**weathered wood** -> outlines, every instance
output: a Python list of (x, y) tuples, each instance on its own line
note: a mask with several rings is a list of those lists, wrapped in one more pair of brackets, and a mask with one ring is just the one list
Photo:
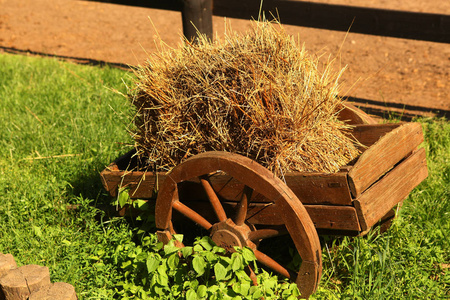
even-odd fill
[[(7, 274), (10, 270), (17, 268), (17, 265), (14, 258), (11, 254), (4, 254), (0, 253), (0, 278)], [(1, 300), (1, 296), (0, 298)]]
[(46, 267), (35, 265), (26, 265), (19, 268), (11, 270), (4, 276), (0, 280), (0, 286), (4, 294), (6, 300), (23, 300), (27, 299), (31, 292), (36, 291), (45, 286), (50, 285), (50, 278), (49, 269)]
[[(323, 229), (361, 231), (356, 209), (352, 206), (322, 205), (304, 205), (314, 225), (318, 229)], [(257, 203), (251, 202), (247, 210), (247, 217), (246, 221), (252, 224), (267, 226), (275, 226), (284, 225), (284, 218), (278, 207), (275, 203)], [(189, 207), (201, 215), (210, 222), (215, 222), (217, 219), (212, 211), (211, 204), (207, 201), (190, 201), (184, 203)], [(238, 204), (237, 202), (223, 202), (222, 204), (226, 212), (228, 217), (234, 218)]]
[[(347, 171), (330, 174), (289, 172), (285, 176), (286, 183), (304, 204), (322, 204), (351, 205), (352, 200), (348, 186), (347, 179)], [(141, 172), (129, 172), (104, 170), (101, 173), (102, 182), (106, 189), (113, 197), (117, 197), (117, 191), (119, 187), (125, 187), (130, 188), (130, 197), (136, 199), (149, 199), (155, 197), (155, 193), (163, 183), (167, 175), (163, 173)], [(239, 201), (244, 185), (230, 176), (222, 173), (210, 177), (211, 184), (220, 198), (232, 201)], [(206, 195), (198, 180), (194, 179), (183, 182), (180, 186), (180, 197), (187, 201), (201, 199), (205, 199)], [(252, 201), (263, 202), (271, 202), (271, 200), (264, 197), (260, 194), (256, 192), (252, 196)]]
[[(322, 204), (345, 205), (351, 205), (352, 200), (348, 186), (347, 177), (347, 171), (331, 174), (290, 172), (285, 174), (284, 178), (288, 187), (290, 188), (303, 204)], [(230, 201), (239, 201), (241, 198), (244, 184), (226, 174), (218, 174), (208, 178), (217, 194), (223, 199)], [(199, 183), (192, 181), (186, 181), (180, 187), (180, 197), (187, 201), (192, 200), (204, 199), (205, 194)], [(272, 202), (273, 200), (267, 198), (254, 191), (251, 198), (251, 202)]]
[[(238, 245), (246, 246), (256, 250), (256, 245), (249, 240), (251, 222), (249, 217), (245, 218), (250, 225), (245, 224), (241, 226), (235, 225), (236, 215), (232, 217), (227, 215), (227, 219), (208, 225), (208, 221), (196, 211), (192, 209), (180, 209), (177, 184), (186, 180), (197, 177), (202, 178), (206, 175), (219, 171), (223, 171), (244, 184), (250, 189), (273, 201), (277, 208), (279, 214), (291, 237), (302, 260), (302, 264), (297, 277), (302, 278), (301, 282), (297, 280), (297, 284), (303, 296), (309, 297), (316, 289), (322, 272), (320, 243), (314, 225), (305, 208), (295, 195), (283, 182), (267, 169), (250, 159), (237, 154), (222, 152), (206, 152), (192, 157), (175, 167), (167, 176), (159, 191), (155, 209), (155, 223), (158, 229), (165, 231), (169, 230), (172, 218), (176, 210), (192, 221), (199, 223), (206, 229), (211, 229), (211, 238), (215, 241), (229, 246)], [(272, 266), (274, 271), (279, 272), (279, 264), (271, 264), (272, 260), (263, 255), (259, 255), (263, 264)], [(213, 203), (215, 207), (224, 203)], [(233, 202), (236, 207), (240, 202)], [(244, 212), (249, 216), (250, 211)], [(222, 211), (226, 211), (224, 205)], [(213, 214), (211, 209), (209, 215)]]
[(353, 196), (356, 198), (366, 189), (402, 159), (417, 148), (419, 144), (423, 142), (423, 135), (420, 123), (406, 123), (386, 134), (362, 154), (348, 174), (349, 180), (349, 185)]
[(337, 206), (315, 205), (304, 205), (309, 214), (316, 228), (325, 229), (340, 230), (359, 231), (361, 230), (356, 210), (353, 206)]
[[(304, 205), (315, 227), (318, 229), (347, 230), (359, 231), (361, 230), (356, 210), (353, 206), (314, 205)], [(253, 204), (249, 209), (248, 213), (249, 217), (248, 221), (253, 224), (274, 225), (284, 225), (283, 221), (282, 212), (279, 211), (276, 205), (259, 204)]]
[(365, 146), (362, 150), (365, 151), (369, 147), (376, 143), (381, 137), (402, 125), (402, 123), (393, 124), (389, 123), (387, 124), (358, 124), (352, 129), (351, 133), (361, 144)]
[(183, 32), (185, 37), (190, 41), (195, 40), (196, 37), (198, 37), (198, 33), (206, 35), (211, 41), (213, 37), (212, 18), (212, 0), (182, 0), (183, 5), (182, 10), (182, 14)]
[(428, 173), (426, 162), (426, 155), (424, 149), (419, 149), (393, 169), (380, 180), (367, 190), (354, 201), (355, 205), (361, 225), (362, 231), (366, 230), (375, 224), (385, 215), (398, 203), (406, 198), (413, 188), (414, 188), (427, 177)]
[(339, 112), (338, 119), (351, 125), (366, 124), (377, 124), (378, 122), (363, 111), (352, 104), (348, 102), (344, 102), (346, 103), (343, 103), (343, 109)]
[(61, 282), (57, 282), (45, 287), (44, 287), (37, 291), (31, 293), (28, 300), (74, 300), (78, 299), (75, 290), (73, 286), (67, 283)]
[(351, 205), (352, 201), (347, 179), (347, 172), (344, 171), (331, 174), (317, 173), (310, 173), (290, 172), (285, 175), (286, 185), (293, 191), (303, 204), (312, 204)]
[(166, 176), (164, 173), (156, 172), (158, 173), (150, 172), (140, 172), (112, 171), (105, 169), (100, 175), (104, 187), (109, 192), (111, 196), (116, 197), (118, 192), (119, 187), (126, 188), (130, 188), (129, 193), (131, 198), (138, 198), (147, 199), (155, 197), (155, 191), (159, 190), (159, 185), (165, 180)]

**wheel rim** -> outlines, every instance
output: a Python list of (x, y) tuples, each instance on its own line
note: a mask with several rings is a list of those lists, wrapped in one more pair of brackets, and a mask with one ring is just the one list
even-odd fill
[[(209, 232), (212, 239), (215, 243), (231, 252), (234, 246), (242, 247), (247, 246), (254, 251), (257, 261), (274, 271), (296, 282), (303, 297), (308, 297), (316, 290), (321, 274), (321, 252), (320, 243), (314, 226), (305, 208), (297, 197), (281, 180), (277, 178), (269, 171), (251, 159), (235, 154), (224, 152), (208, 152), (192, 157), (176, 167), (168, 174), (158, 193), (155, 216), (156, 225), (159, 230), (158, 237), (160, 241), (167, 243), (175, 232), (172, 223), (172, 210), (175, 210)], [(256, 192), (271, 200), (291, 237), (302, 260), (299, 273), (292, 272), (270, 257), (256, 248), (259, 240), (277, 236), (283, 233), (279, 230), (274, 228), (256, 229), (247, 223), (251, 195)], [(222, 203), (210, 182), (207, 175), (218, 171), (224, 172), (245, 186), (239, 201), (235, 204), (236, 213), (229, 217)], [(216, 221), (210, 222), (208, 218), (181, 202), (178, 188), (178, 184), (197, 177), (204, 190), (211, 205)]]

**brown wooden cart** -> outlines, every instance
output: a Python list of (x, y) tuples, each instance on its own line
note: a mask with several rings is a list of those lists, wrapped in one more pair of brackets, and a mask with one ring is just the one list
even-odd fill
[[(422, 125), (415, 123), (377, 124), (366, 114), (348, 104), (339, 116), (354, 126), (352, 134), (365, 147), (362, 153), (355, 161), (333, 174), (295, 172), (286, 174), (283, 181), (253, 160), (236, 154), (223, 152), (207, 152), (188, 159), (168, 173), (125, 171), (133, 162), (133, 152), (128, 153), (114, 162), (101, 172), (102, 183), (111, 196), (117, 196), (119, 187), (128, 187), (131, 199), (152, 199), (157, 191), (155, 215), (159, 241), (168, 242), (176, 232), (178, 215), (207, 230), (215, 243), (231, 251), (235, 246), (252, 248), (258, 261), (270, 269), (296, 282), (304, 298), (308, 297), (316, 290), (322, 273), (321, 250), (318, 233), (345, 235), (360, 235), (381, 222), (386, 228), (395, 214), (392, 209), (404, 200), (415, 187), (428, 176), (425, 150), (417, 147), (423, 142)], [(257, 249), (262, 240), (272, 238), (283, 234), (289, 234), (302, 260), (299, 272), (293, 272), (270, 256)]]

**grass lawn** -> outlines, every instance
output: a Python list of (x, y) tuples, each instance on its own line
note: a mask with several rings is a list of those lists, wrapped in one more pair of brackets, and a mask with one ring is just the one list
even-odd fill
[[(107, 67), (94, 67), (78, 65), (51, 59), (0, 54), (0, 252), (13, 254), (18, 265), (35, 264), (49, 266), (52, 282), (63, 281), (74, 285), (80, 299), (118, 299), (151, 297), (145, 291), (152, 281), (137, 271), (143, 261), (149, 271), (150, 257), (160, 257), (152, 232), (143, 239), (134, 223), (121, 218), (110, 218), (100, 209), (109, 206), (110, 200), (101, 186), (99, 172), (116, 157), (130, 149), (131, 139), (127, 132), (131, 106), (122, 94), (126, 94), (126, 85), (131, 83), (131, 75), (124, 71)], [(444, 119), (419, 119), (423, 126), (426, 137), (424, 145), (428, 156), (429, 178), (411, 193), (389, 231), (381, 235), (370, 234), (360, 238), (342, 237), (323, 245), (324, 272), (318, 292), (311, 298), (318, 299), (442, 299), (450, 296), (450, 124)], [(200, 298), (201, 275), (182, 291), (196, 291), (189, 294), (172, 287), (167, 299)], [(205, 280), (208, 293), (215, 285), (225, 300), (232, 293), (235, 299), (252, 298), (250, 292), (240, 297), (229, 289), (235, 277), (226, 277), (220, 284)], [(172, 261), (166, 264), (174, 267), (174, 274), (194, 272), (180, 263)], [(274, 284), (275, 295), (281, 295), (287, 285)], [(274, 278), (261, 272), (259, 279), (272, 283)], [(166, 251), (168, 261), (172, 255)]]

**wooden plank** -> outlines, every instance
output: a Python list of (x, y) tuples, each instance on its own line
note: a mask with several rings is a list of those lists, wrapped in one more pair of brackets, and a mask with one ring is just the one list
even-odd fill
[(285, 175), (286, 184), (300, 200), (304, 204), (315, 204), (338, 205), (352, 205), (352, 199), (347, 179), (347, 171), (330, 174), (316, 173), (308, 173), (292, 172)]
[(354, 207), (348, 206), (337, 206), (315, 205), (304, 205), (309, 214), (316, 228), (324, 229), (341, 230), (360, 231), (361, 229), (356, 210)]
[(101, 177), (103, 185), (112, 197), (116, 197), (118, 192), (119, 187), (125, 187), (130, 189), (129, 193), (131, 198), (138, 199), (148, 199), (155, 196), (155, 192), (165, 179), (166, 175), (163, 173), (159, 173), (155, 174), (151, 172), (131, 172), (119, 171), (111, 172), (106, 170), (101, 172)]
[[(343, 205), (352, 205), (352, 199), (348, 185), (347, 176), (347, 171), (332, 174), (312, 173), (289, 173), (285, 175), (286, 184), (293, 191), (303, 204), (320, 204)], [(236, 202), (240, 201), (244, 185), (237, 180), (226, 174), (215, 174), (209, 178), (212, 186), (220, 199), (230, 201)], [(179, 185), (180, 196), (183, 200), (188, 201), (202, 199), (207, 199), (203, 189), (197, 180), (188, 180)], [(274, 199), (268, 199), (256, 192), (253, 192), (250, 201), (255, 202), (270, 203)]]
[[(330, 174), (318, 173), (312, 173), (290, 172), (284, 176), (287, 185), (301, 201), (304, 204), (352, 205), (352, 199), (348, 185), (347, 176), (347, 171)], [(243, 184), (227, 175), (216, 175), (209, 178), (212, 184), (214, 189), (221, 198), (233, 201), (239, 201), (244, 187)], [(251, 202), (272, 202), (274, 199), (267, 199), (257, 193), (252, 193)], [(191, 191), (200, 191), (193, 186)], [(188, 193), (188, 190), (183, 193)]]
[(413, 189), (428, 176), (428, 172), (426, 162), (426, 155), (424, 149), (419, 149), (393, 169), (380, 180), (363, 193), (354, 202), (363, 231), (368, 229), (381, 219), (385, 215), (398, 203), (406, 198)]
[[(351, 206), (316, 205), (304, 205), (316, 228), (326, 229), (341, 230), (359, 231), (361, 230), (356, 209)], [(283, 225), (283, 219), (275, 205), (265, 204), (259, 204), (257, 205), (253, 204), (249, 207), (248, 214), (248, 221), (253, 224), (276, 225)]]
[(377, 124), (378, 122), (363, 111), (352, 104), (348, 102), (344, 102), (343, 105), (343, 109), (339, 112), (338, 119), (351, 125), (366, 124)]
[(403, 123), (392, 124), (391, 122), (387, 124), (356, 124), (354, 128), (352, 129), (351, 133), (359, 142), (366, 147), (360, 150), (365, 151), (369, 147), (376, 143), (381, 137), (395, 129), (401, 126)]
[(423, 142), (423, 137), (422, 128), (420, 123), (406, 123), (386, 134), (366, 150), (359, 158), (348, 174), (350, 188), (353, 196), (356, 198), (365, 190), (402, 159), (412, 152), (419, 144)]

